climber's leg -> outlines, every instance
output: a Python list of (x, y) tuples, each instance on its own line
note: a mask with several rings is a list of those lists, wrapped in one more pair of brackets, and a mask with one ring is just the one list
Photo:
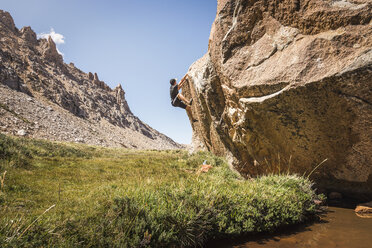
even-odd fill
[(192, 98), (189, 102), (180, 92), (177, 96), (177, 98), (178, 98), (185, 103), (188, 103), (190, 105), (192, 102)]

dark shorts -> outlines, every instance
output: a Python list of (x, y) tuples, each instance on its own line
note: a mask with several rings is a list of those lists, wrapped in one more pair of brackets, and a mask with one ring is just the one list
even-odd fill
[(175, 107), (179, 107), (185, 109), (186, 109), (187, 105), (177, 97), (176, 97), (173, 102), (172, 105)]

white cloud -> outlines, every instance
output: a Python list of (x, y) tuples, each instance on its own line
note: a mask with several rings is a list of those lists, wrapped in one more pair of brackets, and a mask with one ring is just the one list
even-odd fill
[(42, 33), (37, 35), (38, 38), (43, 38), (48, 39), (48, 38), (50, 35), (52, 39), (57, 45), (61, 44), (64, 44), (65, 42), (65, 37), (61, 34), (55, 32), (53, 28), (52, 27), (49, 33)]
[(53, 28), (52, 27), (49, 33), (43, 33), (37, 34), (37, 38), (39, 39), (40, 38), (48, 39), (49, 35), (50, 36), (57, 46), (57, 51), (62, 55), (64, 54), (60, 52), (58, 48), (58, 45), (66, 43), (65, 42), (65, 37), (61, 34), (55, 32)]

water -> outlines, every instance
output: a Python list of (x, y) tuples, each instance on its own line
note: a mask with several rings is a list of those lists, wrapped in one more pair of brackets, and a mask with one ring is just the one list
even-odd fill
[(319, 247), (332, 248), (372, 248), (372, 219), (365, 219), (356, 216), (353, 209), (333, 207), (329, 207), (327, 213), (322, 216), (320, 220), (310, 224), (295, 226), (274, 234), (256, 235), (249, 238), (232, 241), (228, 241), (218, 242), (218, 245), (213, 245), (210, 247), (231, 248), (231, 247), (238, 248), (293, 248), (315, 248)]

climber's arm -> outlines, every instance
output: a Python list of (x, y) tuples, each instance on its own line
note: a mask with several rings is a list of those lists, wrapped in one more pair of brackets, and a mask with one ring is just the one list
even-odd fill
[(178, 85), (178, 89), (181, 89), (182, 88), (184, 83), (185, 83), (185, 79), (189, 76), (186, 74), (181, 80), (179, 84)]

